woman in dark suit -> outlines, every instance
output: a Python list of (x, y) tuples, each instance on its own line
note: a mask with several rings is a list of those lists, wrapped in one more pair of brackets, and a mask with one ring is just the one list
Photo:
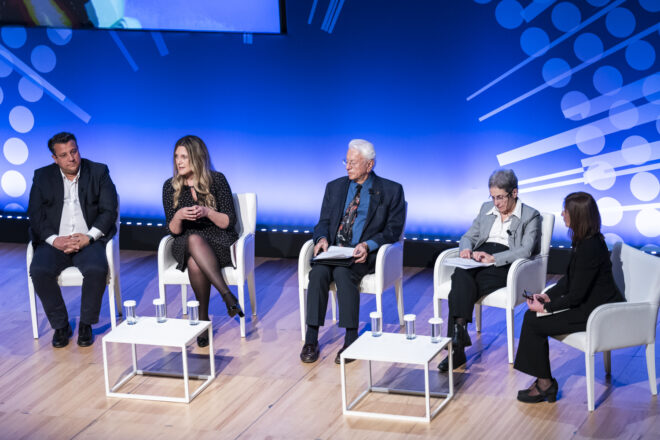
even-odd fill
[[(230, 246), (239, 238), (234, 228), (236, 217), (231, 189), (222, 173), (211, 170), (209, 154), (206, 145), (199, 137), (190, 135), (178, 140), (175, 145), (174, 156), (174, 176), (166, 181), (163, 186), (163, 204), (169, 231), (174, 237), (172, 253), (178, 263), (177, 268), (183, 272), (187, 267), (191, 285), (199, 304), (199, 315), (201, 320), (209, 320), (208, 311), (211, 284), (219, 291), (226, 305), (228, 314), (244, 316), (239, 304), (223, 279), (221, 269), (232, 264)], [(208, 346), (208, 337), (205, 333), (198, 337), (198, 346)]]
[[(617, 287), (613, 278), (609, 252), (603, 236), (600, 232), (601, 220), (596, 202), (590, 194), (583, 192), (576, 192), (568, 195), (565, 199), (562, 215), (572, 241), (572, 252), (566, 275), (553, 287), (545, 293), (533, 295), (533, 299), (527, 301), (529, 308), (525, 315), (514, 368), (537, 378), (529, 388), (518, 392), (518, 400), (529, 403), (545, 401), (554, 402), (558, 391), (558, 384), (551, 374), (549, 355), (548, 336), (585, 331), (589, 315), (598, 306), (607, 303), (625, 301)], [(537, 312), (548, 312), (553, 314), (545, 316), (537, 316)]]
[[(484, 203), (469, 229), (461, 238), (459, 243), (460, 257), (493, 265), (469, 269), (456, 268), (451, 277), (451, 289), (448, 296), (449, 313), (448, 318), (448, 336), (452, 337), (453, 355), (453, 367), (456, 368), (466, 363), (465, 347), (470, 346), (471, 342), (467, 329), (467, 323), (472, 321), (474, 304), (481, 298), (506, 285), (509, 268), (516, 259), (527, 258), (539, 252), (541, 229), (541, 217), (538, 211), (520, 201), (518, 197), (518, 180), (513, 170), (500, 169), (492, 173), (488, 182), (491, 201)], [(448, 371), (449, 359), (445, 358), (438, 366), (441, 372)]]

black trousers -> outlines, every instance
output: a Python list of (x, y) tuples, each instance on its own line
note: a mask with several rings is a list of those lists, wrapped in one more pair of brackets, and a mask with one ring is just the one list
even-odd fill
[[(508, 272), (510, 265), (503, 266), (491, 266), (468, 269), (456, 268), (451, 277), (452, 282), (450, 291), (448, 297), (448, 336), (452, 338), (453, 332), (454, 322), (456, 318), (463, 318), (468, 322), (472, 322), (473, 309), (476, 302), (482, 297), (489, 294), (502, 287), (506, 286)], [(508, 247), (498, 243), (485, 243), (474, 251), (482, 251), (491, 254), (508, 250)]]
[(586, 331), (586, 320), (581, 320), (578, 310), (570, 310), (553, 315), (537, 317), (535, 312), (528, 310), (525, 314), (520, 336), (518, 348), (514, 364), (514, 368), (531, 376), (542, 378), (551, 378), (548, 337), (562, 334)]
[(29, 269), (35, 290), (41, 301), (52, 328), (56, 329), (66, 327), (68, 323), (67, 309), (57, 282), (57, 278), (64, 269), (71, 266), (77, 267), (83, 275), (83, 280), (81, 298), (80, 321), (89, 325), (97, 323), (107, 279), (108, 267), (105, 252), (105, 243), (97, 241), (74, 254), (67, 254), (46, 243), (42, 243), (36, 247), (31, 265)]
[(307, 300), (307, 310), (306, 325), (323, 326), (325, 318), (329, 296), (329, 285), (333, 280), (337, 287), (337, 296), (339, 311), (339, 321), (338, 326), (344, 328), (357, 328), (359, 324), (359, 310), (360, 300), (359, 285), (363, 276), (370, 272), (370, 264), (366, 263), (354, 264), (348, 267), (343, 267), (318, 264), (313, 265), (309, 277)]

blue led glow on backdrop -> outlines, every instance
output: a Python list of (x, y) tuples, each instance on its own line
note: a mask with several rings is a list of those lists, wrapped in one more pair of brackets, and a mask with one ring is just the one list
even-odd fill
[[(660, 232), (660, 78), (658, 56), (660, 4), (658, 0), (515, 1), (511, 0), (440, 2), (429, 0), (406, 2), (314, 0), (287, 3), (287, 35), (161, 33), (3, 28), (0, 37), (0, 112), (1, 177), (0, 206), (7, 211), (25, 210), (33, 170), (51, 161), (45, 142), (55, 132), (68, 129), (78, 136), (82, 155), (108, 164), (120, 192), (123, 217), (162, 218), (161, 183), (171, 175), (173, 142), (186, 133), (198, 134), (209, 144), (215, 167), (226, 174), (234, 192), (255, 191), (259, 198), (259, 224), (283, 227), (313, 225), (317, 220), (325, 183), (345, 173), (341, 163), (349, 139), (359, 137), (373, 141), (377, 151), (376, 173), (403, 183), (408, 204), (407, 233), (456, 237), (463, 233), (488, 195), (487, 177), (498, 166), (512, 167), (519, 176), (521, 198), (532, 206), (558, 214), (565, 194), (581, 189), (592, 193), (599, 202), (608, 239), (621, 238), (634, 245), (657, 249)], [(566, 229), (557, 218), (554, 239), (566, 241)]]

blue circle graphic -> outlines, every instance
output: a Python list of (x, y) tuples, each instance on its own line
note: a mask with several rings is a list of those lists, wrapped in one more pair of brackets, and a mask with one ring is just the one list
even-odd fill
[(569, 91), (561, 98), (561, 109), (565, 117), (572, 120), (581, 120), (589, 116), (590, 106), (590, 102), (587, 96), (583, 93), (579, 91)]
[(625, 53), (626, 61), (628, 62), (629, 66), (636, 70), (642, 71), (647, 69), (653, 65), (656, 57), (655, 50), (651, 44), (642, 40), (638, 40), (627, 47)]
[(639, 0), (641, 7), (650, 12), (659, 12), (660, 10), (660, 1), (656, 0)]
[(621, 88), (623, 81), (622, 75), (616, 67), (608, 66), (602, 66), (595, 71), (593, 77), (593, 83), (596, 90), (600, 93), (610, 95), (617, 92)]
[(570, 74), (557, 80), (557, 77), (570, 71), (570, 66), (565, 60), (558, 58), (551, 58), (543, 65), (542, 72), (544, 81), (549, 85), (556, 88), (564, 87), (570, 82), (571, 76)]
[(69, 29), (49, 28), (47, 30), (47, 35), (49, 39), (53, 44), (60, 45), (65, 45), (71, 41), (72, 35), (73, 30)]
[(644, 96), (648, 101), (656, 104), (660, 104), (660, 73), (656, 72), (648, 77), (644, 80), (642, 88), (642, 92)]
[(43, 45), (38, 45), (32, 50), (31, 57), (31, 61), (34, 67), (39, 71), (43, 73), (47, 73), (53, 70), (56, 64), (56, 58), (55, 54), (51, 48), (47, 46)]
[(1, 31), (2, 39), (7, 46), (14, 49), (22, 47), (26, 43), (27, 36), (25, 28), (16, 26), (4, 26)]
[(625, 38), (632, 34), (636, 25), (636, 21), (634, 16), (628, 9), (622, 8), (616, 8), (606, 15), (606, 26), (611, 35), (620, 38)]
[(586, 61), (603, 54), (603, 44), (600, 38), (596, 35), (592, 33), (584, 33), (577, 37), (574, 43), (574, 50), (577, 57), (582, 61)]
[(43, 95), (43, 88), (39, 85), (36, 84), (26, 77), (22, 77), (19, 81), (18, 86), (19, 94), (25, 101), (30, 102), (36, 102), (40, 100)]
[[(547, 47), (549, 43), (549, 37), (545, 31), (536, 27), (531, 27), (522, 32), (520, 41), (522, 50), (529, 56), (539, 56), (543, 54), (547, 51)], [(540, 53), (541, 49), (546, 49), (541, 52)]]
[(4, 59), (0, 58), (0, 78), (3, 78), (9, 76), (13, 70), (12, 66), (7, 63)]
[(4, 97), (4, 95), (1, 87), (0, 89), (0, 105), (3, 101)]
[(553, 8), (551, 16), (554, 25), (559, 31), (567, 32), (573, 29), (580, 24), (581, 18), (580, 10), (573, 4), (568, 2), (561, 2)]
[(522, 14), (523, 9), (519, 2), (515, 0), (502, 0), (497, 6), (495, 12), (497, 22), (503, 27), (507, 29), (513, 29), (519, 27), (523, 20)]

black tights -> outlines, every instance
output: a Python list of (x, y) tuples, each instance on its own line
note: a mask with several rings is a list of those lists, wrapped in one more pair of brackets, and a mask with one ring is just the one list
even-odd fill
[(209, 244), (199, 234), (189, 234), (187, 241), (187, 246), (189, 257), (187, 261), (188, 274), (192, 288), (199, 303), (199, 319), (209, 321), (208, 309), (209, 311), (210, 289), (212, 284), (220, 293), (223, 299), (227, 296), (232, 294), (222, 276), (221, 268)]

